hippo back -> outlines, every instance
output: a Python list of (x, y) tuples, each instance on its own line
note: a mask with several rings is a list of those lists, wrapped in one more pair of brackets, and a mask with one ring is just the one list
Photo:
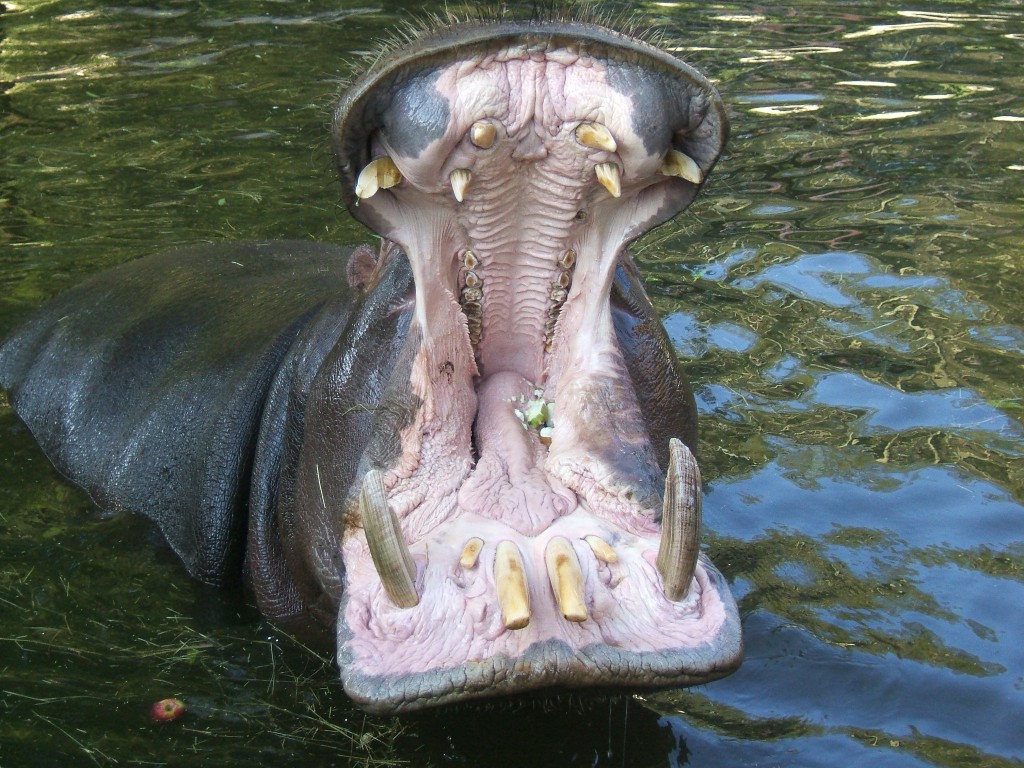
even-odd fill
[(57, 298), (28, 319), (0, 348), (0, 386), (9, 390), (13, 406), (55, 466), (107, 510), (141, 512), (156, 523), (193, 576), (214, 585), (237, 580), (242, 566), (250, 472), (267, 390), (295, 338), (329, 297), (334, 314), (347, 312), (346, 254), (339, 247), (309, 243), (280, 242), (198, 246), (141, 259), (101, 274)]

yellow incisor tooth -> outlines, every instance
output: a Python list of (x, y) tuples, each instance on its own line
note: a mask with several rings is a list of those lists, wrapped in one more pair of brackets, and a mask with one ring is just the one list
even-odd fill
[(518, 547), (512, 541), (506, 540), (498, 544), (495, 557), (494, 570), (498, 601), (504, 625), (507, 629), (521, 629), (528, 625), (531, 617), (529, 593), (524, 564)]
[(450, 181), (455, 198), (459, 203), (463, 202), (466, 191), (472, 178), (471, 172), (466, 169), (455, 169), (450, 175)]
[(497, 131), (494, 123), (482, 120), (473, 124), (470, 133), (470, 141), (477, 147), (483, 149), (488, 149), (492, 147), (496, 138)]
[(602, 163), (595, 166), (596, 175), (598, 180), (607, 190), (612, 196), (616, 198), (620, 197), (621, 193), (620, 173), (618, 167), (615, 163)]
[(607, 127), (597, 122), (586, 121), (579, 124), (576, 129), (575, 134), (577, 141), (581, 144), (588, 147), (613, 152), (617, 151), (617, 143)]
[(545, 550), (545, 561), (551, 587), (563, 617), (569, 621), (580, 622), (587, 620), (588, 614), (584, 598), (583, 577), (578, 558), (570, 542), (562, 536), (555, 536), (548, 543)]
[(367, 199), (376, 194), (379, 189), (388, 189), (398, 184), (402, 179), (401, 173), (392, 159), (386, 155), (372, 161), (363, 168), (358, 177), (355, 189), (356, 196), (362, 199)]
[(619, 560), (617, 554), (614, 550), (606, 541), (595, 535), (587, 535), (585, 540), (592, 550), (595, 556), (600, 560), (606, 563), (615, 563)]
[(702, 173), (696, 162), (684, 153), (671, 148), (666, 155), (659, 172), (664, 175), (682, 178), (695, 184), (699, 184), (702, 179)]
[(481, 550), (484, 544), (483, 540), (477, 537), (473, 537), (468, 540), (460, 558), (460, 563), (461, 567), (468, 570), (473, 568), (476, 564)]

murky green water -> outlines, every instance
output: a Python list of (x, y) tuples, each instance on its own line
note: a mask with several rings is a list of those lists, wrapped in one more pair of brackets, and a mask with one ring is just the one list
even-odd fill
[[(653, 297), (696, 382), (703, 417), (702, 462), (709, 489), (705, 507), (711, 555), (733, 584), (743, 617), (748, 659), (737, 675), (704, 688), (545, 713), (470, 711), (396, 722), (370, 720), (346, 703), (328, 657), (305, 650), (257, 617), (241, 595), (212, 593), (193, 584), (144, 521), (102, 513), (56, 476), (8, 408), (0, 410), (0, 765), (364, 765), (382, 761), (420, 765), (1005, 766), (1024, 761), (1024, 384), (1024, 9), (1018, 1), (893, 4), (862, 3), (647, 3), (639, 9), (673, 49), (717, 78), (734, 117), (730, 153), (698, 205), (638, 248)], [(40, 302), (105, 267), (182, 243), (241, 238), (305, 238), (354, 244), (366, 237), (339, 206), (326, 140), (327, 113), (349, 57), (423, 4), (336, 2), (167, 2), (109, 8), (95, 2), (23, 2), (0, 14), (0, 335)], [(174, 693), (192, 707), (184, 723), (157, 728), (144, 716), (151, 702)]]

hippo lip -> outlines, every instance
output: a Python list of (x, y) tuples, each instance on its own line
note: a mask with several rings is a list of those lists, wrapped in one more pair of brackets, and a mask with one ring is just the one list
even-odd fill
[(741, 642), (736, 608), (723, 577), (699, 552), (700, 480), (694, 457), (680, 439), (655, 446), (615, 333), (611, 301), (617, 269), (630, 265), (626, 244), (689, 205), (720, 153), (727, 129), (723, 108), (710, 83), (686, 65), (643, 43), (592, 25), (495, 22), (436, 31), (393, 53), (352, 87), (335, 114), (334, 148), (351, 212), (385, 238), (385, 252), (406, 254), (415, 283), (405, 365), (392, 374), (392, 385), (410, 392), (398, 418), (382, 403), (377, 439), (393, 449), (366, 452), (347, 512), (343, 543), (344, 582), (338, 617), (338, 655), (345, 691), (371, 711), (408, 711), (464, 699), (564, 687), (660, 688), (705, 682), (727, 674), (739, 664)]

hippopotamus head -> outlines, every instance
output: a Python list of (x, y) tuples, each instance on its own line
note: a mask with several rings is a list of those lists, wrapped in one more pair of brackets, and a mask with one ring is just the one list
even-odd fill
[(643, 41), (580, 22), (462, 22), (417, 33), (376, 61), (349, 88), (333, 116), (333, 142), (348, 210), (382, 237), (381, 249), (357, 248), (346, 263), (336, 246), (297, 242), (214, 244), (138, 259), (77, 286), (33, 315), (0, 347), (0, 385), (55, 465), (108, 509), (137, 511), (154, 520), (193, 576), (218, 585), (244, 574), (263, 613), (276, 620), (311, 619), (335, 638), (343, 686), (365, 708), (379, 712), (400, 712), (484, 697), (569, 689), (653, 689), (708, 682), (736, 668), (742, 650), (738, 612), (723, 578), (699, 548), (701, 494), (694, 398), (626, 249), (630, 242), (690, 204), (722, 151), (727, 127), (722, 104), (712, 84), (691, 68)]
[[(347, 693), (372, 709), (404, 710), (458, 700), (554, 688), (656, 688), (705, 682), (726, 675), (740, 663), (741, 643), (736, 609), (723, 578), (698, 548), (702, 485), (693, 454), (695, 435), (692, 395), (638, 280), (626, 245), (691, 204), (722, 150), (728, 125), (721, 99), (705, 76), (653, 46), (603, 27), (576, 23), (472, 22), (424, 32), (378, 61), (349, 88), (333, 115), (333, 144), (349, 211), (384, 239), (370, 284), (406, 260), (413, 284), (394, 309), (408, 314), (408, 330), (349, 491), (345, 493), (337, 613), (338, 660)], [(319, 504), (320, 486), (310, 473), (308, 504)], [(331, 465), (331, 445), (306, 464)]]

